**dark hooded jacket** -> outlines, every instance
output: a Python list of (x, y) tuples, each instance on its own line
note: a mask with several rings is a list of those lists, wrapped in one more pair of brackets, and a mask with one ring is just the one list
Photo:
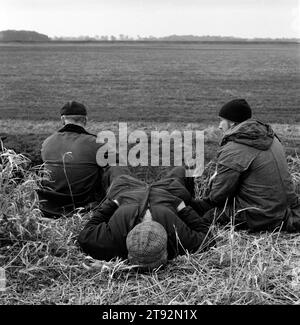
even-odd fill
[(101, 198), (103, 192), (101, 180), (103, 169), (97, 164), (96, 159), (97, 151), (100, 145), (96, 143), (96, 136), (89, 133), (83, 128), (79, 126), (71, 124), (67, 124), (63, 128), (46, 139), (42, 145), (41, 153), (42, 159), (45, 164), (45, 169), (49, 171), (50, 180), (43, 183), (43, 189), (39, 191), (40, 206), (45, 216), (53, 217), (57, 217), (68, 214), (76, 208), (87, 204)]
[(224, 135), (218, 155), (218, 170), (217, 175), (213, 181), (208, 200), (212, 206), (223, 208), (227, 199), (226, 215), (234, 215), (236, 224), (254, 231), (265, 230), (273, 230), (281, 226), (288, 231), (300, 231), (300, 201), (296, 194), (289, 171), (284, 151), (280, 141), (270, 126), (256, 120), (251, 119), (239, 124)]
[[(130, 176), (126, 175), (121, 175), (113, 181), (108, 193), (106, 200), (102, 203), (94, 213), (91, 219), (80, 233), (78, 239), (79, 244), (86, 253), (97, 259), (109, 260), (115, 257), (127, 258), (126, 238), (131, 229), (140, 222), (148, 207), (151, 212), (153, 220), (159, 222), (166, 230), (168, 237), (167, 249), (169, 259), (173, 258), (178, 255), (185, 254), (186, 250), (193, 253), (201, 247), (203, 248), (213, 244), (213, 242), (208, 232), (210, 224), (202, 218), (188, 205), (191, 200), (191, 195), (180, 181), (174, 178), (168, 178), (149, 185)], [(183, 200), (187, 206), (178, 213), (176, 208)], [(113, 202), (113, 200), (118, 200), (119, 206)]]

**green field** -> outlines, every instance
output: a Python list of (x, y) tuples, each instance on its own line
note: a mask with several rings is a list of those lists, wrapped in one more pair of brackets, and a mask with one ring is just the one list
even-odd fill
[(300, 46), (296, 44), (242, 44), (219, 43), (210, 44), (192, 43), (176, 43), (92, 44), (46, 44), (40, 45), (0, 44), (0, 104), (1, 118), (20, 118), (30, 120), (57, 119), (60, 107), (68, 100), (77, 100), (85, 103), (89, 109), (90, 117), (97, 121), (135, 120), (167, 122), (204, 122), (213, 121), (221, 104), (235, 97), (245, 97), (253, 108), (255, 117), (277, 123), (300, 123), (300, 72)]

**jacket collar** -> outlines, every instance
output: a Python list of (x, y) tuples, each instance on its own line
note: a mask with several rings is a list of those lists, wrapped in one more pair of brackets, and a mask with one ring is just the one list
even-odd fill
[(253, 119), (249, 119), (235, 126), (227, 131), (221, 141), (221, 146), (222, 146), (231, 141), (238, 143), (247, 145), (255, 148), (261, 150), (266, 150), (270, 147), (273, 142), (273, 139), (276, 135), (270, 125), (264, 123), (258, 120)]
[(71, 132), (81, 134), (93, 135), (94, 136), (93, 134), (89, 133), (82, 127), (78, 125), (72, 124), (67, 124), (57, 132), (63, 133), (61, 132)]

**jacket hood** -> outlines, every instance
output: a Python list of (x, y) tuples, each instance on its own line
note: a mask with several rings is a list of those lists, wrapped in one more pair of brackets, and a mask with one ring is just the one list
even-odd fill
[(272, 144), (273, 140), (276, 135), (270, 125), (261, 122), (257, 120), (249, 119), (237, 125), (231, 129), (226, 132), (221, 142), (221, 146), (225, 145), (227, 142), (231, 141), (239, 143), (253, 147), (260, 150), (268, 150)]

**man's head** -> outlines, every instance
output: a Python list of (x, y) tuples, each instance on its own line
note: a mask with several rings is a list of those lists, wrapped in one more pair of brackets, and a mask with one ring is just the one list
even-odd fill
[(126, 240), (126, 244), (128, 252), (128, 259), (131, 264), (138, 265), (143, 269), (151, 270), (167, 263), (167, 235), (166, 231), (162, 225), (148, 217), (145, 217), (143, 221), (134, 227), (128, 234)]
[(69, 124), (73, 124), (82, 126), (82, 127), (86, 126), (87, 120), (87, 113), (86, 109), (84, 105), (75, 101), (68, 101), (61, 109), (61, 120), (63, 125)]
[(219, 112), (220, 121), (219, 128), (224, 132), (231, 128), (235, 125), (243, 122), (248, 119), (252, 117), (252, 113), (251, 109), (249, 105), (245, 99), (235, 99), (223, 105)]

